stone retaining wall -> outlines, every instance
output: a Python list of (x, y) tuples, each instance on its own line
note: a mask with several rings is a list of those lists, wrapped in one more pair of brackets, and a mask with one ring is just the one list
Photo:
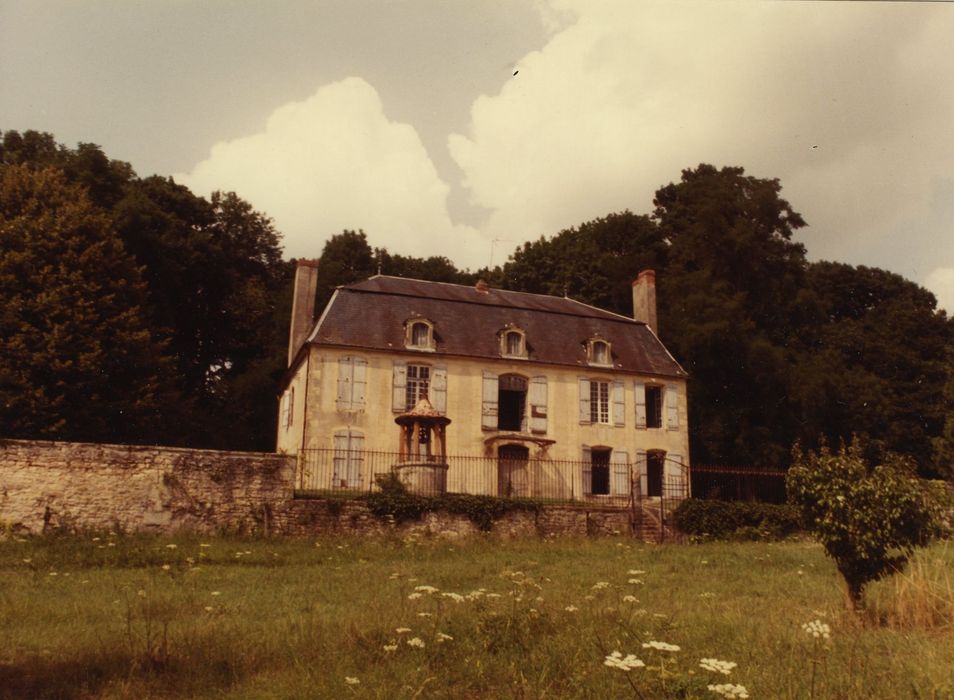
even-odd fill
[[(465, 515), (432, 512), (420, 520), (399, 525), (374, 517), (362, 500), (292, 498), (295, 457), (268, 453), (248, 453), (163, 447), (15, 440), (0, 440), (0, 530), (35, 534), (60, 529), (172, 532), (176, 530), (262, 532), (301, 535), (325, 533), (369, 534), (399, 531), (402, 536), (463, 537), (479, 531)], [(548, 506), (539, 511), (512, 511), (494, 523), (493, 532), (503, 537), (618, 534), (630, 532), (628, 510), (582, 505)]]

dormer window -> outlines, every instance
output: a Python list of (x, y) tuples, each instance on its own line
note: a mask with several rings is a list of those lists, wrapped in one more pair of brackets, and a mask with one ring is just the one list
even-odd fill
[(522, 330), (514, 328), (508, 328), (501, 333), (501, 355), (513, 358), (527, 358), (527, 353), (525, 333)]
[(406, 347), (413, 349), (424, 350), (435, 350), (433, 324), (425, 319), (415, 319), (406, 323)]
[(588, 360), (591, 365), (611, 366), (612, 364), (610, 344), (606, 341), (597, 339), (589, 340), (588, 355)]

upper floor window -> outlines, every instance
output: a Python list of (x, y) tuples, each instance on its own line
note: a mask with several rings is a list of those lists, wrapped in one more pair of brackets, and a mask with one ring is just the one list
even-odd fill
[(590, 422), (594, 423), (609, 424), (609, 383), (605, 381), (590, 381)]
[(676, 384), (665, 384), (649, 383), (637, 380), (635, 384), (636, 428), (666, 428), (672, 430), (679, 429), (678, 388)]
[(430, 382), (430, 367), (426, 365), (417, 365), (409, 364), (406, 369), (405, 404), (407, 410), (413, 409), (420, 400), (428, 398), (428, 390)]
[(579, 381), (579, 416), (581, 424), (598, 424), (620, 426), (624, 426), (624, 383), (618, 380), (611, 381), (581, 377)]
[(595, 365), (609, 366), (612, 364), (610, 344), (606, 341), (598, 339), (589, 340), (588, 347), (588, 360), (590, 364)]
[(525, 333), (519, 329), (511, 328), (504, 331), (501, 335), (501, 355), (514, 358), (527, 358), (527, 353)]
[(287, 390), (282, 396), (281, 405), (281, 424), (283, 428), (288, 429), (293, 424), (294, 396), (294, 388), (292, 387)]
[(406, 337), (405, 342), (407, 347), (420, 350), (435, 350), (433, 327), (431, 322), (424, 319), (416, 319), (406, 323)]

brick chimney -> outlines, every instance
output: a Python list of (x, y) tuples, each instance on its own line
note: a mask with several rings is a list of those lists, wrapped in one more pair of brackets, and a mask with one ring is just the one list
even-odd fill
[(318, 275), (318, 260), (303, 260), (298, 260), (294, 282), (288, 351), (288, 364), (291, 365), (298, 351), (306, 341), (314, 325), (315, 309)]
[(640, 272), (637, 278), (632, 283), (633, 305), (633, 316), (635, 320), (645, 322), (658, 337), (659, 333), (657, 322), (655, 276), (655, 272), (651, 270), (645, 270)]

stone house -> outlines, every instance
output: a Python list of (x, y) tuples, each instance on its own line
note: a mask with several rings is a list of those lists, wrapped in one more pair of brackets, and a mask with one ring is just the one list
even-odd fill
[(645, 270), (633, 283), (634, 317), (630, 318), (564, 298), (494, 289), (479, 281), (474, 287), (378, 275), (337, 289), (324, 310), (315, 318), (315, 292), (319, 271), (316, 262), (302, 261), (296, 273), (287, 371), (281, 386), (277, 449), (300, 457), (296, 487), (306, 490), (371, 489), (377, 475), (393, 472), (415, 490), (591, 500), (660, 496), (666, 490), (679, 497), (688, 490), (687, 375), (656, 336), (655, 275)]

